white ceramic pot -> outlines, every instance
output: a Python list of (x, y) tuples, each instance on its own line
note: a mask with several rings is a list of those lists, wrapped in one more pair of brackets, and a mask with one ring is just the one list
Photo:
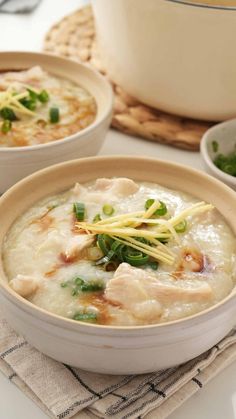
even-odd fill
[(207, 5), (195, 4), (179, 0), (93, 0), (93, 4), (102, 56), (110, 77), (132, 95), (147, 104), (165, 111), (184, 116), (209, 120), (222, 120), (235, 117), (236, 113), (236, 84), (235, 80), (236, 68), (235, 42), (236, 36), (236, 7), (216, 7)]
[(9, 70), (26, 69), (36, 65), (40, 65), (47, 71), (55, 75), (72, 81), (80, 85), (89, 91), (95, 99), (97, 104), (97, 114), (95, 120), (91, 125), (79, 132), (57, 141), (32, 146), (20, 147), (0, 147), (0, 193), (3, 193), (5, 190), (24, 177), (38, 170), (53, 164), (76, 158), (96, 155), (100, 149), (104, 141), (111, 119), (113, 100), (113, 95), (112, 90), (108, 82), (98, 73), (86, 65), (78, 63), (74, 61), (47, 54), (26, 52), (0, 52), (0, 71)]
[[(131, 327), (116, 327), (87, 324), (58, 316), (48, 312), (34, 305), (14, 292), (8, 285), (2, 264), (0, 264), (0, 299), (4, 314), (12, 327), (24, 336), (30, 344), (56, 360), (94, 372), (117, 374), (132, 374), (149, 372), (179, 364), (197, 356), (214, 345), (229, 332), (235, 323), (236, 305), (236, 295), (235, 290), (227, 297), (216, 305), (203, 312), (184, 319), (171, 322), (167, 324)], [(53, 195), (69, 187), (77, 181), (86, 182), (99, 177), (126, 176), (137, 180), (158, 182), (164, 186), (194, 194), (199, 198), (213, 203), (228, 221), (232, 229), (236, 234), (236, 195), (231, 189), (215, 179), (190, 168), (167, 162), (146, 158), (113, 156), (109, 157), (89, 158), (68, 162), (45, 169), (26, 178), (13, 187), (0, 198), (0, 250), (7, 231), (16, 218), (37, 201), (47, 195)]]

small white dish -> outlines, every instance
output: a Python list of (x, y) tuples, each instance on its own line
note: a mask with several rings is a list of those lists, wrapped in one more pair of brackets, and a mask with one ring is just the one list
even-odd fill
[[(236, 190), (236, 177), (230, 175), (220, 170), (213, 162), (214, 158), (219, 154), (228, 154), (233, 151), (236, 147), (236, 118), (216, 125), (209, 129), (204, 135), (201, 142), (200, 149), (206, 168), (209, 173), (217, 178), (235, 190)], [(214, 151), (213, 143), (215, 140), (218, 144), (218, 150)]]

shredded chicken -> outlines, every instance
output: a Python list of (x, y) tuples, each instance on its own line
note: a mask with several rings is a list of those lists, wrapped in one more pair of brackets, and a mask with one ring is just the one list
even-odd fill
[(9, 282), (9, 284), (13, 290), (21, 296), (24, 297), (28, 297), (33, 294), (35, 293), (38, 288), (39, 284), (37, 280), (34, 278), (30, 276), (18, 274), (18, 275)]
[(113, 194), (116, 195), (124, 196), (128, 196), (137, 192), (139, 188), (139, 187), (133, 180), (126, 178), (117, 178), (113, 179), (101, 178), (96, 180), (95, 185), (95, 190), (97, 190), (103, 192), (108, 191)]
[(135, 182), (130, 179), (126, 178), (117, 178), (111, 179), (105, 178), (101, 178), (96, 181), (94, 186), (92, 189), (88, 189), (78, 183), (75, 186), (72, 190), (72, 194), (78, 198), (86, 200), (95, 203), (104, 203), (108, 199), (111, 201), (118, 201), (121, 197), (125, 197), (133, 194), (138, 191), (139, 187)]
[(89, 235), (85, 234), (87, 235), (77, 235), (73, 237), (67, 242), (66, 247), (63, 253), (64, 257), (64, 258), (67, 262), (71, 262), (75, 260), (79, 255), (83, 253), (83, 250), (90, 246), (93, 243), (94, 239), (94, 235)]
[[(212, 290), (206, 281), (195, 281), (195, 284), (191, 286), (187, 285), (185, 287), (181, 286), (175, 286), (162, 282), (163, 274), (158, 278), (158, 274), (154, 275), (151, 273), (141, 269), (133, 267), (126, 263), (122, 263), (115, 273), (113, 278), (108, 283), (105, 292), (105, 298), (111, 303), (131, 311), (134, 316), (147, 320), (156, 319), (162, 314), (162, 304), (179, 301), (187, 302), (206, 301), (212, 298)], [(170, 274), (166, 273), (166, 277)]]

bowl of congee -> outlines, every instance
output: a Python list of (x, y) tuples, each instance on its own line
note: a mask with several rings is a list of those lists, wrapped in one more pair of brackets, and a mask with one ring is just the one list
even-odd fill
[(49, 356), (61, 362), (95, 372), (115, 374), (127, 374), (144, 373), (170, 367), (192, 359), (216, 344), (232, 329), (235, 323), (236, 303), (235, 289), (236, 277), (235, 263), (236, 247), (236, 203), (235, 192), (213, 177), (184, 166), (150, 158), (113, 156), (84, 158), (55, 165), (35, 173), (17, 183), (0, 198), (0, 241), (1, 245), (0, 290), (0, 299), (5, 318), (14, 329), (25, 337), (28, 343)]
[(107, 81), (99, 74), (88, 66), (71, 60), (47, 54), (26, 52), (0, 52), (0, 193), (27, 175), (46, 166), (68, 160), (97, 154), (103, 143), (111, 118), (113, 96), (111, 88)]

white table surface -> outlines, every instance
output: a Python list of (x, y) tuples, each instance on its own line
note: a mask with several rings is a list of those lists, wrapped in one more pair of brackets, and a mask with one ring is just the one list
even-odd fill
[[(67, 14), (84, 4), (87, 0), (42, 0), (41, 4), (32, 14), (26, 15), (6, 15), (0, 14), (0, 50), (39, 50), (42, 48), (43, 36), (53, 23), (60, 19)], [(234, 363), (190, 399), (170, 416), (171, 419), (236, 419), (236, 363)], [(199, 153), (183, 151), (160, 145), (118, 133), (110, 129), (100, 154), (106, 155), (111, 154), (144, 155), (161, 158), (185, 164), (198, 169), (203, 170), (203, 166)], [(45, 414), (12, 383), (0, 373), (0, 419), (46, 419)]]

